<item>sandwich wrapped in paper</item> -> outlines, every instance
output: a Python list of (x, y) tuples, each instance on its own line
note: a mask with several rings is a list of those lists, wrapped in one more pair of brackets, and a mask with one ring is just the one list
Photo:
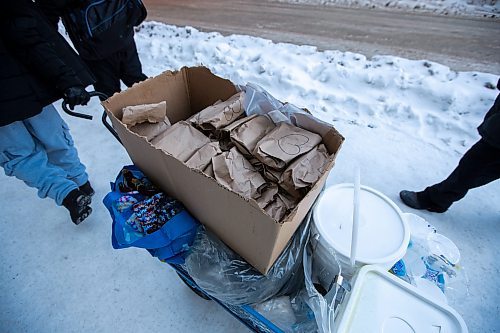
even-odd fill
[(211, 162), (212, 158), (222, 153), (222, 152), (219, 146), (219, 142), (209, 142), (202, 147), (198, 150), (186, 161), (186, 165), (193, 168), (200, 170), (204, 170)]
[(288, 214), (297, 204), (297, 200), (286, 194), (282, 192), (278, 192), (273, 201), (270, 202), (264, 209), (268, 215), (272, 217), (275, 221), (280, 222), (285, 218)]
[(153, 123), (145, 122), (137, 124), (131, 127), (130, 130), (135, 133), (144, 137), (146, 137), (147, 141), (150, 141), (168, 129), (171, 125), (169, 119), (165, 116), (164, 120), (157, 123)]
[(174, 157), (183, 162), (185, 162), (198, 150), (210, 142), (209, 138), (185, 121), (179, 121), (170, 127), (151, 141), (154, 146), (170, 154)]
[(241, 122), (237, 124), (239, 126), (233, 126), (233, 124), (228, 127), (230, 139), (238, 148), (243, 155), (247, 156), (251, 156), (254, 149), (258, 142), (268, 133), (275, 128), (275, 125), (269, 117), (265, 115), (254, 115), (250, 117), (243, 118)]
[(157, 123), (165, 120), (166, 114), (166, 101), (163, 101), (159, 103), (148, 104), (144, 104), (124, 107), (123, 110), (122, 122), (129, 126), (133, 126), (137, 124), (146, 122), (153, 123)]
[(320, 144), (312, 150), (291, 163), (283, 173), (279, 185), (295, 198), (302, 198), (307, 192), (316, 182), (324, 172), (329, 159), (329, 155), (324, 145)]
[(253, 151), (253, 155), (264, 164), (272, 168), (280, 170), (284, 169), (290, 161), (308, 152), (321, 142), (322, 139), (320, 135), (290, 124), (282, 122), (260, 140)]
[(213, 168), (216, 180), (221, 184), (246, 198), (251, 198), (255, 199), (260, 197), (266, 186), (266, 182), (260, 174), (234, 146), (230, 151), (225, 152), (212, 158)]
[(266, 187), (262, 192), (261, 196), (256, 199), (255, 199), (260, 208), (264, 209), (269, 203), (275, 200), (275, 197), (278, 193), (278, 185), (274, 183), (268, 183)]
[(245, 92), (239, 92), (225, 101), (219, 102), (204, 109), (193, 116), (188, 121), (194, 126), (207, 131), (212, 131), (220, 129), (232, 123), (244, 114), (243, 103)]

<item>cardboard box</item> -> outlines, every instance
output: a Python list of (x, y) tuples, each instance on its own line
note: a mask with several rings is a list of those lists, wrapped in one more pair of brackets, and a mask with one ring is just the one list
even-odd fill
[(303, 127), (321, 135), (331, 157), (326, 171), (298, 205), (282, 223), (278, 223), (271, 218), (259, 207), (255, 201), (246, 199), (222, 186), (199, 170), (189, 168), (185, 164), (153, 146), (142, 137), (132, 132), (120, 121), (123, 107), (127, 106), (167, 101), (167, 116), (173, 124), (180, 120), (184, 120), (219, 100), (226, 100), (237, 92), (234, 84), (213, 74), (205, 67), (184, 68), (175, 72), (166, 72), (135, 85), (127, 90), (113, 96), (102, 103), (114, 127), (133, 162), (158, 186), (168, 194), (180, 200), (196, 218), (214, 232), (217, 236), (264, 275), (268, 271), (304, 218), (322, 189), (340, 147), (344, 139), (332, 126), (305, 119)]

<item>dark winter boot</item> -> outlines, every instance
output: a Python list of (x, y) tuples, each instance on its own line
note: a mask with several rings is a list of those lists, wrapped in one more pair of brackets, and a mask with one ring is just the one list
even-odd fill
[(87, 195), (82, 191), (78, 189), (75, 189), (70, 192), (63, 201), (63, 206), (68, 209), (73, 223), (77, 225), (84, 221), (91, 213), (92, 211), (91, 207), (89, 206), (91, 202), (91, 196)]
[(95, 192), (91, 185), (89, 181), (86, 182), (86, 183), (79, 187), (80, 191), (81, 191), (85, 194), (89, 196), (93, 196), (95, 193)]
[(404, 190), (400, 192), (400, 197), (404, 204), (414, 209), (421, 210), (427, 210), (431, 212), (442, 213), (448, 210), (437, 206), (435, 204), (431, 203), (429, 199), (425, 199), (425, 192), (416, 192)]

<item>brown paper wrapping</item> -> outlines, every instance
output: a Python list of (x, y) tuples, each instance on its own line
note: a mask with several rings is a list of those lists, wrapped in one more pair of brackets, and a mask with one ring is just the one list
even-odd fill
[(281, 187), (294, 197), (302, 197), (306, 194), (310, 187), (316, 183), (316, 182), (324, 172), (329, 159), (329, 155), (326, 148), (322, 143), (314, 149), (299, 158), (290, 164), (288, 168), (284, 171), (281, 177), (280, 184)]
[(272, 182), (279, 183), (281, 179), (282, 171), (276, 170), (264, 165), (263, 165), (262, 169), (262, 173), (264, 177), (268, 180)]
[(215, 178), (215, 176), (213, 168), (213, 164), (211, 163), (203, 170), (203, 174), (204, 173), (208, 176), (212, 178)]
[(186, 122), (184, 121), (179, 121), (151, 141), (154, 146), (170, 154), (184, 163), (198, 150), (206, 144), (210, 143), (209, 138)]
[(278, 185), (273, 183), (268, 183), (266, 187), (262, 192), (261, 196), (259, 198), (255, 199), (260, 208), (264, 209), (269, 203), (275, 199), (275, 197), (278, 193)]
[(251, 155), (257, 144), (265, 135), (275, 128), (275, 125), (269, 117), (262, 115), (253, 117), (239, 126), (233, 129), (230, 133), (230, 138), (238, 148), (244, 155)]
[(274, 198), (274, 200), (269, 203), (264, 209), (268, 215), (278, 222), (281, 222), (290, 212), (297, 204), (297, 200), (282, 192), (278, 192), (278, 193)]
[(192, 168), (203, 170), (211, 163), (211, 159), (222, 152), (219, 146), (219, 142), (209, 142), (202, 147), (198, 150), (186, 161), (186, 165)]
[(231, 97), (227, 100), (213, 105), (206, 108), (196, 114), (188, 120), (191, 124), (204, 130), (212, 131), (224, 127), (238, 119), (238, 118), (244, 114), (243, 104), (244, 98), (244, 92), (239, 92)]
[(278, 125), (258, 142), (252, 154), (263, 163), (272, 168), (281, 170), (293, 159), (308, 152), (321, 142), (321, 137), (322, 136), (284, 122)]
[(137, 124), (131, 127), (130, 130), (135, 133), (144, 137), (149, 141), (153, 139), (163, 132), (171, 126), (170, 122), (166, 116), (164, 120), (157, 123), (152, 123), (146, 122)]
[(230, 150), (212, 158), (213, 167), (216, 180), (222, 185), (247, 198), (258, 199), (261, 195), (262, 191), (266, 184), (265, 180), (235, 147)]
[(160, 122), (164, 120), (166, 116), (166, 101), (161, 101), (163, 102), (152, 104), (145, 104), (133, 106), (128, 106), (123, 108), (123, 113), (122, 122), (129, 126), (133, 126), (140, 123), (147, 122), (152, 123), (156, 123)]

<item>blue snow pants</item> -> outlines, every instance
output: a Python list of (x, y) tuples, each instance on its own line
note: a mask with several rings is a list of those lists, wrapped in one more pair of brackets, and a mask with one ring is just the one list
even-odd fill
[(47, 105), (38, 115), (0, 127), (0, 165), (8, 176), (14, 176), (23, 181), (29, 186), (38, 189), (38, 196), (42, 198), (49, 197), (55, 200), (57, 205), (61, 205), (68, 193), (87, 182), (88, 176), (85, 170), (85, 166), (81, 163), (67, 124), (63, 120), (53, 105)]

